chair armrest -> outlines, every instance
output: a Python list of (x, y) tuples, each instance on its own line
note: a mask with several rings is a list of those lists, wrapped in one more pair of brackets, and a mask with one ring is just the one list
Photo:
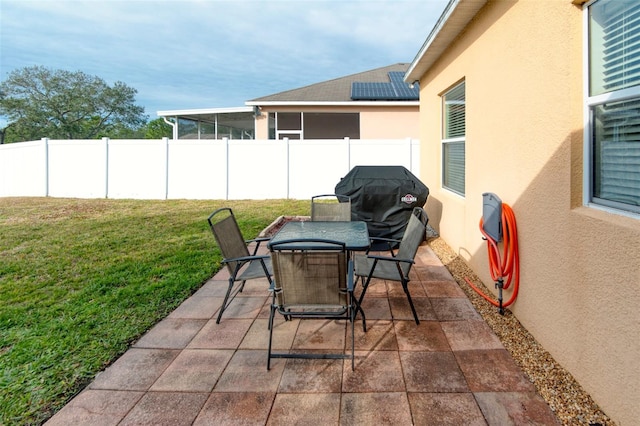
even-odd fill
[[(392, 245), (392, 243), (400, 243), (401, 241), (402, 240), (388, 238), (380, 237), (371, 237), (370, 240), (371, 245), (376, 242), (387, 243), (388, 248), (389, 252), (393, 257), (394, 255)], [(366, 253), (368, 254), (369, 253), (371, 249), (367, 249)]]
[(248, 239), (250, 240), (245, 240), (246, 243), (256, 242), (260, 243), (261, 242), (268, 241), (272, 238), (268, 237), (258, 237), (260, 238)]
[(367, 255), (367, 258), (379, 260), (377, 261), (383, 261), (402, 262), (413, 264), (416, 262), (412, 259), (407, 259), (394, 257), (390, 256), (374, 255)]
[(251, 243), (255, 242), (256, 244), (255, 246), (252, 254), (255, 255), (260, 246), (262, 242), (268, 241), (272, 238), (268, 237), (259, 237), (253, 239), (245, 240), (245, 242), (248, 246)]
[(397, 239), (386, 238), (382, 237), (370, 237), (370, 239), (373, 243), (373, 241), (390, 242), (401, 242), (401, 240)]
[(247, 262), (254, 260), (267, 259), (271, 256), (267, 255), (253, 255), (251, 256), (246, 256), (234, 258), (224, 259), (223, 258), (222, 263), (238, 262), (242, 263)]
[(246, 245), (248, 245), (252, 243), (256, 243), (255, 247), (253, 249), (253, 253), (251, 254), (255, 255), (258, 251), (258, 248), (260, 248), (260, 243), (271, 240), (271, 237), (256, 237), (258, 238), (253, 238), (249, 240), (244, 241)]

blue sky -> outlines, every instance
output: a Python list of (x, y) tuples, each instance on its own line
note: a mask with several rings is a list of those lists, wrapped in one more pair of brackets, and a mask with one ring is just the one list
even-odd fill
[(12, 70), (35, 65), (81, 72), (100, 77), (110, 84), (120, 80), (138, 91), (136, 103), (145, 107), (145, 113), (153, 120), (159, 110), (230, 107), (242, 106), (248, 100), (395, 63), (412, 62), (449, 0), (200, 0), (0, 0), (0, 79), (4, 80)]

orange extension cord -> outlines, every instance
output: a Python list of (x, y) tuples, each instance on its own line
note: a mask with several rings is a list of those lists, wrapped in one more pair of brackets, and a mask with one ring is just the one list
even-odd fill
[[(499, 290), (499, 298), (497, 301), (486, 295), (467, 278), (465, 278), (466, 282), (480, 295), (495, 306), (500, 307), (500, 313), (504, 314), (504, 308), (512, 304), (517, 297), (519, 285), (519, 259), (516, 220), (513, 211), (509, 205), (502, 203), (502, 217), (503, 252), (502, 256), (497, 242), (490, 237), (483, 229), (483, 221), (481, 217), (479, 226), (480, 230), (487, 242), (489, 262), (491, 278), (496, 282), (496, 286)], [(511, 297), (507, 302), (503, 303), (502, 298), (502, 289), (509, 289), (513, 281), (514, 286)]]

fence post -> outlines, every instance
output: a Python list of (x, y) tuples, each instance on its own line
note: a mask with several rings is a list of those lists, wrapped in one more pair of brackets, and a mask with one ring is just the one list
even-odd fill
[(229, 144), (229, 140), (228, 136), (223, 138), (223, 142), (225, 145), (226, 153), (225, 158), (226, 156), (226, 167), (225, 174), (226, 172), (225, 183), (226, 187), (225, 194), (225, 199), (228, 200), (229, 198), (229, 178), (230, 180), (229, 171), (230, 167), (229, 163), (230, 161)]
[(165, 180), (164, 184), (165, 188), (164, 195), (165, 193), (164, 200), (168, 199), (169, 183), (169, 140), (167, 137), (163, 137), (162, 140), (164, 144), (165, 150), (164, 149), (165, 155), (165, 165), (164, 169), (165, 173)]
[(102, 140), (104, 144), (105, 164), (105, 174), (104, 179), (105, 177), (104, 186), (104, 198), (109, 198), (109, 138), (107, 137), (103, 137)]
[(283, 140), (286, 146), (286, 199), (289, 199), (290, 195), (290, 174), (291, 176), (290, 167), (290, 149), (289, 138), (284, 136)]
[(44, 150), (44, 162), (45, 178), (44, 187), (45, 197), (49, 196), (49, 138), (42, 138), (41, 140), (43, 144)]

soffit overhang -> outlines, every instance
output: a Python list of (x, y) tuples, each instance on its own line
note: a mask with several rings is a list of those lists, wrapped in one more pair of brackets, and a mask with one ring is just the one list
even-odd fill
[(408, 69), (404, 78), (405, 82), (410, 82), (418, 81), (430, 68), (460, 34), (488, 0), (450, 0), (445, 9)]

